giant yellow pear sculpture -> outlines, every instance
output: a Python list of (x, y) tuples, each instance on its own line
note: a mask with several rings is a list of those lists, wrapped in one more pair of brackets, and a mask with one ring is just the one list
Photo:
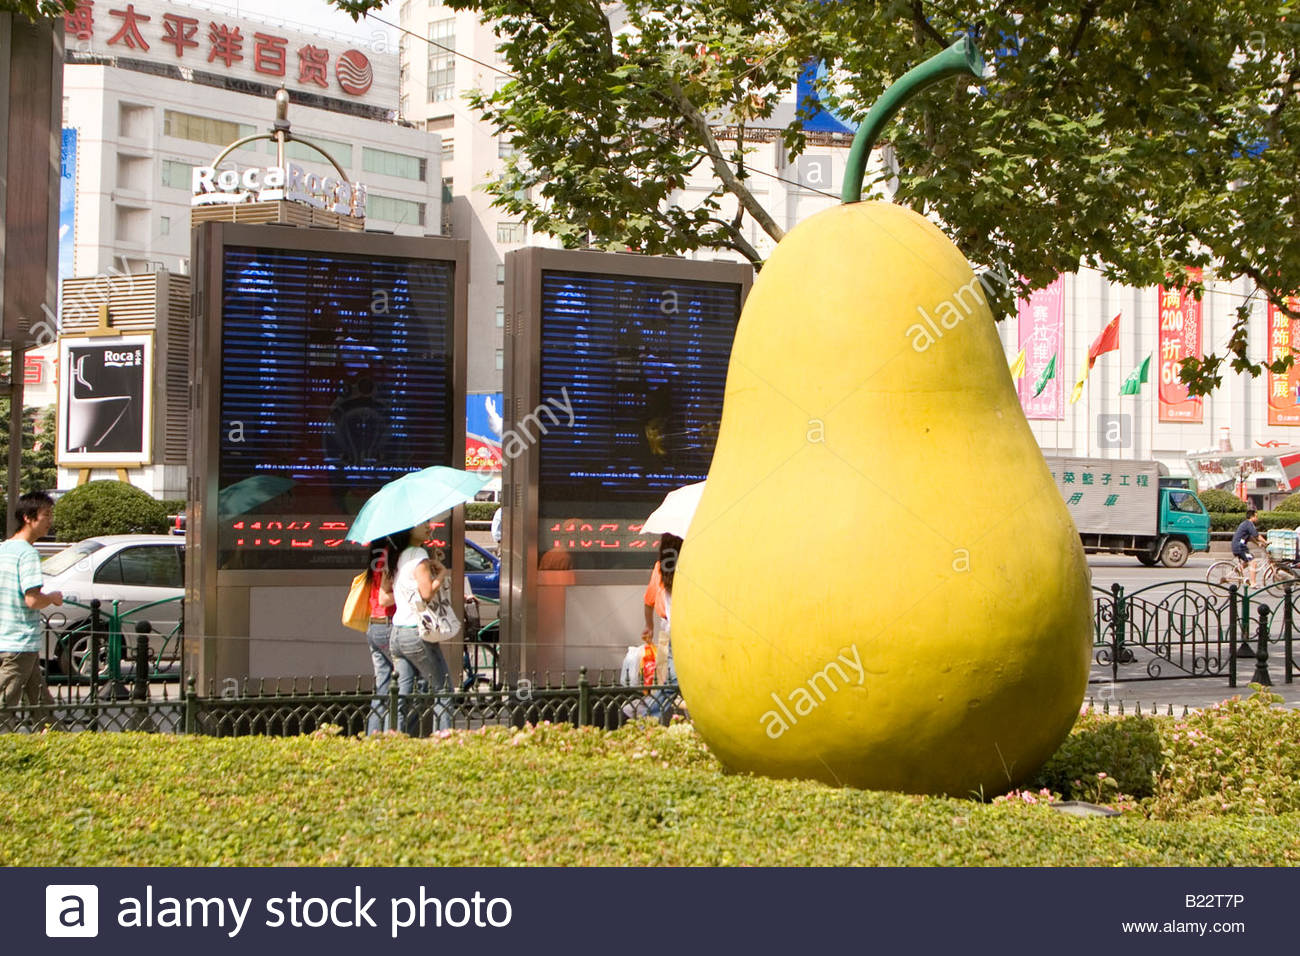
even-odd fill
[[(672, 631), (678, 677), (696, 728), (724, 765), (736, 770), (867, 788), (956, 795), (997, 794), (1025, 781), (1060, 744), (1078, 714), (1088, 677), (1091, 641), (1089, 576), (1079, 538), (1023, 415), (981, 286), (961, 252), (930, 221), (896, 204), (850, 201), (811, 217), (780, 240), (744, 306), (731, 355), (720, 432), (703, 496), (686, 538), (674, 585)], [(983, 67), (969, 41), (946, 51), (945, 75)], [(856, 150), (846, 189), (860, 185), (865, 150)]]

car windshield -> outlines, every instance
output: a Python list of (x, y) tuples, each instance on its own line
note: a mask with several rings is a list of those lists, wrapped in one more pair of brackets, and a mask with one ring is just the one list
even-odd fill
[(71, 568), (85, 557), (105, 546), (99, 541), (82, 541), (46, 558), (42, 563), (42, 574), (47, 575), (58, 575)]

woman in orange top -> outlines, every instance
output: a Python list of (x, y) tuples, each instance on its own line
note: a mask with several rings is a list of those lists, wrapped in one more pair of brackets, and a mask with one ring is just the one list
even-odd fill
[(663, 672), (660, 676), (662, 684), (675, 685), (676, 681), (675, 670), (673, 666), (670, 630), (671, 600), (672, 588), (676, 565), (683, 542), (679, 536), (665, 533), (661, 537), (659, 548), (659, 558), (654, 567), (643, 598), (645, 618), (645, 628), (642, 635), (642, 640), (666, 646), (665, 653), (657, 656), (664, 658)]
[(388, 693), (394, 671), (389, 646), (392, 618), (395, 608), (391, 577), (387, 571), (386, 553), (388, 542), (381, 540), (373, 544), (372, 553), (374, 557), (371, 563), (370, 612), (367, 640), (371, 654), (375, 688), (367, 725), (367, 734), (378, 734), (384, 730), (388, 707)]

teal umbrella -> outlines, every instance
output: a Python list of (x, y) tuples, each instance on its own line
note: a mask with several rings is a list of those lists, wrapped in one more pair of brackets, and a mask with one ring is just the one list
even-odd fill
[(347, 535), (347, 540), (367, 544), (389, 534), (407, 529), (472, 499), (494, 476), (487, 474), (478, 474), (443, 466), (434, 466), (401, 477), (385, 485), (363, 506)]
[(252, 476), (221, 489), (218, 494), (218, 517), (224, 519), (249, 513), (255, 508), (277, 497), (295, 485), (294, 479), (280, 475), (265, 473)]

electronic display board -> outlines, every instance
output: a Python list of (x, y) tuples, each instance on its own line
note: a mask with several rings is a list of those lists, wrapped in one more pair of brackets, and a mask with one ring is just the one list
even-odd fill
[(546, 429), (538, 441), (538, 554), (562, 551), (573, 569), (648, 567), (656, 541), (640, 533), (641, 523), (671, 490), (706, 478), (720, 421), (730, 351), (741, 307), (742, 288), (740, 283), (543, 269), (540, 290), (540, 395), (558, 421), (538, 415)]
[(75, 467), (140, 465), (150, 463), (152, 450), (153, 334), (99, 336), (60, 336), (59, 365), (66, 372), (61, 376), (58, 453), (59, 465)]
[(343, 540), (359, 508), (383, 484), (409, 472), (437, 464), (458, 466), (463, 452), (453, 446), (453, 264), (448, 261), (353, 255), (312, 250), (225, 246), (222, 264), (220, 431), (218, 462), (218, 568), (243, 570), (354, 568), (365, 564), (364, 550)]

